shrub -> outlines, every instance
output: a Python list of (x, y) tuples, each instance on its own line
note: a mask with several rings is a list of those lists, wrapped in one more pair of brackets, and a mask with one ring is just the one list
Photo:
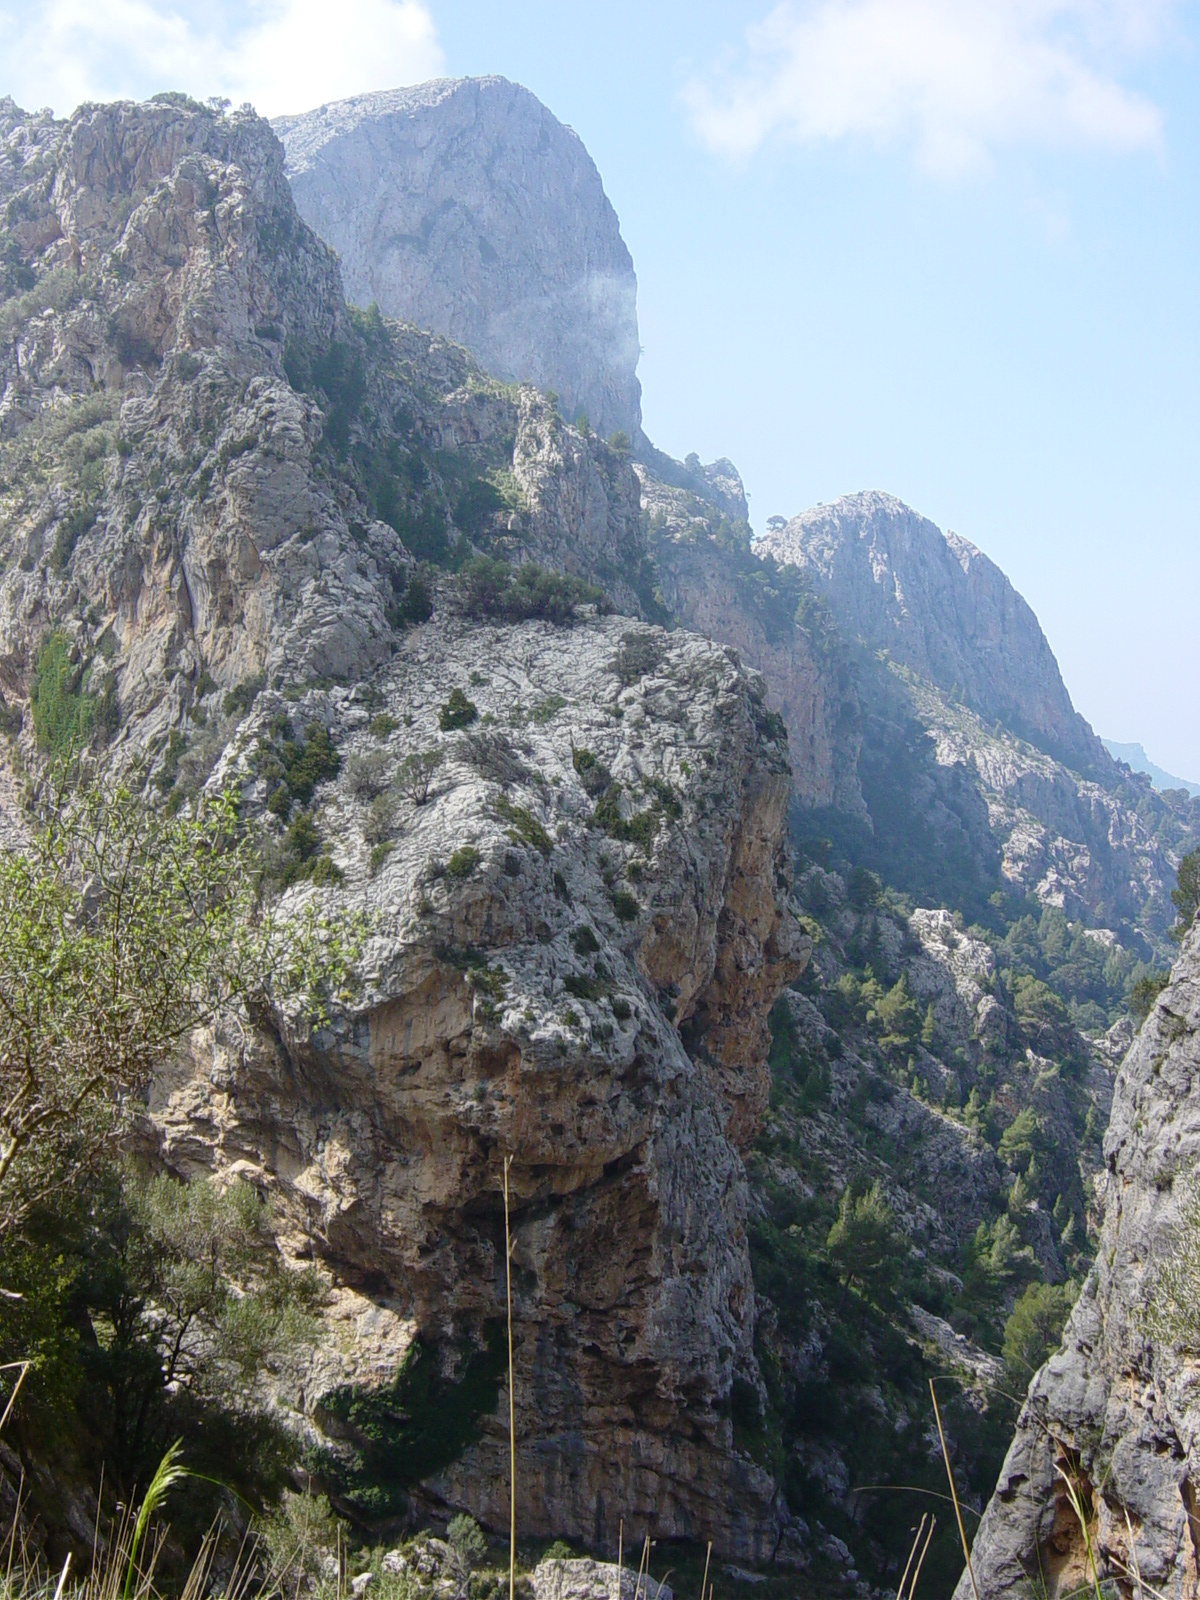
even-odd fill
[(402, 593), (388, 609), (388, 620), (393, 627), (404, 627), (424, 623), (433, 615), (433, 603), (428, 586), (420, 576), (414, 573), (409, 579)]
[(481, 858), (479, 850), (472, 845), (464, 845), (456, 849), (450, 856), (446, 864), (446, 874), (456, 880), (464, 880), (472, 875), (478, 865)]
[(508, 835), (510, 842), (530, 846), (547, 858), (553, 851), (553, 842), (545, 828), (527, 808), (514, 805), (501, 795), (494, 804), (497, 815), (510, 824)]
[(574, 576), (552, 572), (534, 563), (526, 563), (514, 570), (501, 561), (481, 556), (466, 563), (462, 570), (463, 606), (469, 615), (512, 622), (539, 619), (562, 625), (573, 623), (577, 606), (589, 604), (605, 615), (613, 609), (611, 602), (601, 589)]
[(1193, 924), (1200, 906), (1200, 849), (1183, 856), (1177, 874), (1177, 886), (1170, 894), (1178, 915), (1176, 924), (1171, 931), (1171, 937), (1180, 942)]
[(386, 859), (395, 847), (393, 841), (382, 841), (371, 848), (369, 856), (369, 869), (371, 876), (376, 875)]
[(576, 953), (582, 957), (597, 953), (600, 949), (600, 944), (591, 928), (586, 924), (582, 924), (572, 932), (571, 941)]
[(1017, 1300), (1005, 1325), (1002, 1350), (1004, 1360), (1013, 1381), (1023, 1387), (1057, 1346), (1077, 1293), (1077, 1285), (1070, 1283), (1063, 1285), (1036, 1283), (1029, 1285)]
[(862, 913), (878, 905), (882, 898), (882, 884), (877, 875), (865, 867), (857, 866), (850, 872), (847, 882), (849, 904), (855, 911)]
[(443, 732), (453, 731), (467, 727), (478, 719), (478, 709), (459, 686), (452, 690), (447, 701), (440, 707), (438, 715), (438, 727)]
[(430, 797), (433, 778), (444, 759), (444, 751), (437, 746), (425, 751), (408, 753), (401, 762), (397, 772), (397, 783), (403, 793), (418, 807), (425, 805)]
[(1131, 987), (1128, 1000), (1128, 1006), (1131, 1017), (1140, 1025), (1153, 1009), (1159, 995), (1170, 980), (1170, 972), (1151, 972), (1138, 979)]
[(656, 670), (666, 652), (660, 640), (652, 632), (631, 630), (623, 635), (616, 656), (611, 663), (611, 668), (624, 687), (628, 687)]
[(38, 745), (47, 755), (58, 756), (84, 743), (92, 732), (96, 709), (94, 700), (84, 689), (85, 667), (72, 661), (70, 644), (65, 634), (54, 630), (43, 642), (34, 660), (30, 689), (30, 705)]
[(223, 698), (222, 709), (226, 716), (242, 715), (249, 711), (255, 700), (265, 685), (265, 675), (260, 673), (247, 678), (229, 690)]
[(398, 729), (400, 725), (396, 718), (383, 711), (372, 717), (368, 725), (368, 731), (374, 738), (385, 739)]
[(361, 800), (369, 801), (384, 792), (388, 786), (387, 768), (388, 762), (382, 751), (370, 750), (365, 753), (351, 756), (346, 765), (347, 785), (352, 795)]
[(585, 791), (590, 797), (595, 798), (604, 792), (612, 782), (611, 771), (589, 749), (581, 747), (573, 750), (572, 759), (573, 767)]
[(622, 889), (617, 889), (611, 892), (611, 901), (613, 909), (619, 920), (627, 922), (635, 920), (640, 913), (641, 909), (639, 902), (629, 891)]
[(482, 1564), (487, 1555), (487, 1543), (479, 1524), (469, 1514), (461, 1513), (450, 1520), (447, 1526), (447, 1539), (468, 1567), (473, 1568)]

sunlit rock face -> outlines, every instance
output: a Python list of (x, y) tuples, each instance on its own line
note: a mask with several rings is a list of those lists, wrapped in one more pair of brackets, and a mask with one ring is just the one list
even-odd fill
[[(1117, 1077), (1106, 1144), (1105, 1218), (1096, 1260), (1066, 1329), (1061, 1348), (1033, 1379), (1013, 1442), (975, 1542), (972, 1568), (980, 1600), (1027, 1593), (1032, 1580), (1051, 1597), (1073, 1593), (1094, 1579), (1175, 1599), (1195, 1593), (1198, 1566), (1197, 1483), (1200, 1479), (1200, 1414), (1195, 1353), (1154, 1337), (1146, 1315), (1160, 1270), (1175, 1248), (1181, 1223), (1194, 1220), (1194, 1193), (1187, 1181), (1200, 1157), (1200, 1119), (1195, 1088), (1200, 1062), (1200, 931), (1192, 931), (1164, 991), (1130, 1049)], [(1074, 1484), (1087, 1531), (1071, 1508), (1067, 1480)], [(965, 1573), (956, 1600), (973, 1594)]]
[(639, 347), (634, 266), (596, 168), (580, 139), (527, 90), (500, 77), (434, 82), (338, 102), (274, 123), (287, 151), (287, 169), (300, 214), (339, 254), (348, 298), (464, 343), (488, 371), (510, 380), (526, 380), (558, 392), (564, 415), (573, 418), (582, 410), (605, 437), (618, 428), (633, 437), (640, 426)]

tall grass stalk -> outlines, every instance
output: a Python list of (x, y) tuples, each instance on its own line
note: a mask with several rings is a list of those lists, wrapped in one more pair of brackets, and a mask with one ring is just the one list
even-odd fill
[(962, 1518), (939, 1410), (934, 1382), (931, 1377), (929, 1384), (937, 1428), (959, 1532), (965, 1561), (971, 1584), (974, 1600), (979, 1600), (979, 1596)]
[(712, 1543), (710, 1539), (707, 1545), (705, 1566), (702, 1580), (701, 1595), (700, 1600), (705, 1600), (705, 1594), (708, 1582), (708, 1575), (711, 1557)]
[(509, 1408), (510, 1438), (510, 1547), (509, 1600), (515, 1600), (516, 1516), (516, 1472), (515, 1405), (513, 1349), (513, 1326), (511, 1272), (512, 1243), (510, 1229), (509, 1188), (509, 1173), (513, 1157), (506, 1154), (503, 1165), (505, 1236)]

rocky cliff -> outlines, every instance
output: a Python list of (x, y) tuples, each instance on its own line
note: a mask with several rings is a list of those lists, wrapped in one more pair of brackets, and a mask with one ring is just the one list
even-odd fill
[[(638, 484), (625, 453), (569, 427), (536, 390), (500, 385), (446, 340), (345, 307), (336, 258), (296, 215), (278, 142), (264, 122), (167, 96), (146, 105), (87, 106), (65, 123), (2, 105), (0, 175), (8, 296), (0, 310), (0, 665), (7, 800), (15, 804), (21, 775), (82, 738), (110, 764), (142, 763), (164, 804), (185, 806), (205, 784), (234, 784), (261, 835), (265, 873), (294, 897), (364, 909), (374, 929), (366, 991), (314, 1035), (288, 1015), (226, 1020), (153, 1087), (144, 1144), (173, 1172), (249, 1176), (276, 1201), (283, 1254), (317, 1264), (329, 1287), (326, 1335), (311, 1363), (269, 1378), (270, 1399), (304, 1436), (328, 1488), (363, 1517), (424, 1502), (504, 1520), (507, 1399), (494, 1335), (504, 1307), (502, 1158), (512, 1154), (520, 1510), (524, 1528), (604, 1544), (621, 1516), (755, 1560), (771, 1556), (789, 1521), (772, 1478), (733, 1434), (731, 1394), (760, 1392), (743, 1158), (768, 1105), (767, 1011), (809, 953), (788, 898), (786, 741), (758, 677), (721, 646), (639, 621), (647, 560)], [(413, 1454), (411, 1373), (437, 1416), (441, 1453)], [(476, 551), (493, 560), (455, 575)]]
[(1053, 654), (1032, 610), (993, 563), (965, 539), (945, 533), (891, 495), (866, 491), (805, 512), (757, 540), (758, 547), (783, 563), (801, 566), (830, 604), (844, 631), (923, 676), (989, 721), (997, 721), (1086, 772), (1104, 759), (1098, 739), (1072, 706)]
[(860, 726), (858, 772), (873, 833), (858, 846), (887, 879), (920, 896), (934, 894), (981, 917), (990, 897), (1057, 910), (1109, 933), (1145, 958), (1163, 950), (1176, 863), (1200, 834), (1200, 811), (1183, 795), (1158, 795), (1147, 781), (1118, 766), (1073, 707), (1049, 645), (1032, 612), (993, 563), (960, 537), (946, 534), (890, 496), (868, 492), (808, 511), (755, 542), (755, 551), (803, 573), (827, 605), (838, 633), (852, 646)]
[(287, 168), (300, 214), (339, 254), (348, 298), (464, 343), (488, 372), (557, 391), (566, 417), (583, 411), (603, 436), (622, 429), (632, 438), (640, 429), (639, 349), (634, 268), (597, 171), (581, 141), (524, 88), (497, 77), (436, 82), (334, 103), (275, 124), (287, 150)]
[[(1164, 991), (1119, 1070), (1104, 1148), (1107, 1179), (1104, 1222), (1096, 1261), (1067, 1327), (1062, 1347), (1036, 1376), (973, 1549), (973, 1570), (980, 1597), (1025, 1593), (1032, 1582), (1052, 1595), (1066, 1594), (1098, 1578), (1124, 1592), (1146, 1591), (1173, 1597), (1192, 1593), (1197, 1579), (1197, 1474), (1198, 1422), (1193, 1304), (1185, 1308), (1193, 1339), (1154, 1335), (1148, 1313), (1163, 1269), (1197, 1225), (1194, 1177), (1200, 1142), (1194, 1087), (1200, 1061), (1200, 930), (1193, 929)], [(973, 1592), (966, 1574), (956, 1590), (960, 1600)], [(1082, 1515), (1071, 1509), (1072, 1492)], [(1098, 1569), (1091, 1569), (1088, 1542)]]

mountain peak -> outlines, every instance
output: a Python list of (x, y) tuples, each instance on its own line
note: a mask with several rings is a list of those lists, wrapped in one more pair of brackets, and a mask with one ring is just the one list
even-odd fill
[(507, 380), (527, 380), (558, 393), (568, 419), (582, 411), (603, 435), (619, 429), (635, 438), (640, 428), (639, 346), (634, 266), (595, 165), (577, 134), (558, 120), (529, 90), (500, 76), (443, 80), (341, 100), (273, 123), (287, 151), (287, 170), (301, 217), (339, 253), (348, 298), (464, 343), (486, 369)]
[(993, 561), (966, 539), (946, 532), (891, 494), (871, 489), (810, 509), (756, 540), (756, 549), (785, 564), (803, 567), (829, 602), (841, 630), (917, 672), (989, 720), (996, 720), (1050, 753), (1087, 770), (1108, 759), (1088, 724), (1074, 709), (1052, 651), (1032, 610)]

